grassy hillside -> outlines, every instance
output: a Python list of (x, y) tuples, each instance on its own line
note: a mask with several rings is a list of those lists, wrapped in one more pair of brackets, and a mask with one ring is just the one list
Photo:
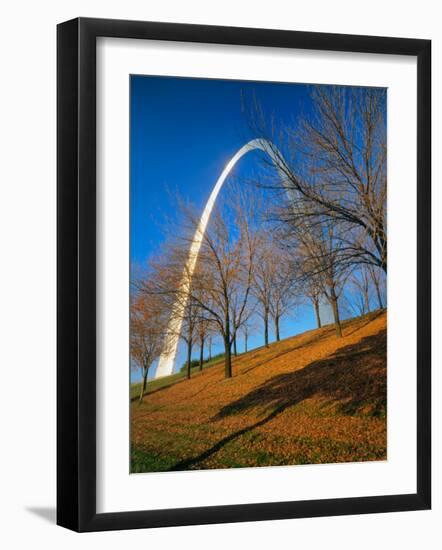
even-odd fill
[(224, 379), (222, 362), (195, 374), (192, 379), (181, 381), (159, 391), (146, 395), (142, 404), (131, 402), (132, 428), (131, 472), (238, 467), (375, 460), (386, 460), (386, 311), (344, 323), (343, 339), (336, 339), (333, 327), (314, 330), (250, 352), (235, 359), (233, 365), (234, 378)]
[[(178, 382), (186, 380), (186, 370), (182, 370), (174, 374), (157, 379), (148, 380), (145, 395), (147, 394), (172, 385)], [(138, 399), (141, 391), (141, 383), (135, 383), (131, 385), (130, 392), (130, 399)], [(219, 364), (224, 360), (218, 356), (210, 360), (203, 362), (203, 369)], [(200, 371), (199, 365), (191, 368), (191, 376), (197, 375)]]

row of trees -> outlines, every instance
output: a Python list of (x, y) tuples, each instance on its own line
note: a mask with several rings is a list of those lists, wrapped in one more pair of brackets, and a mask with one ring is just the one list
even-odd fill
[[(146, 301), (150, 298), (163, 304), (163, 310), (169, 312), (168, 331), (173, 330), (174, 325), (187, 348), (187, 374), (189, 378), (193, 347), (198, 344), (200, 351), (200, 364), (203, 365), (204, 345), (208, 338), (216, 335), (224, 344), (225, 368), (225, 377), (232, 377), (232, 353), (237, 354), (237, 340), (241, 334), (246, 340), (260, 318), (263, 329), (265, 346), (269, 345), (269, 324), (273, 323), (277, 339), (280, 339), (280, 319), (292, 309), (298, 296), (296, 279), (288, 252), (278, 246), (271, 232), (265, 227), (262, 206), (249, 188), (243, 190), (231, 188), (212, 214), (210, 223), (203, 237), (193, 273), (189, 271), (193, 263), (190, 253), (194, 236), (198, 230), (199, 219), (190, 208), (182, 208), (182, 223), (177, 237), (164, 246), (160, 257), (150, 263), (148, 274), (137, 282), (133, 298)], [(182, 320), (182, 324), (173, 323), (174, 314)]]
[[(232, 353), (237, 353), (237, 340), (241, 334), (246, 342), (251, 332), (262, 326), (264, 344), (269, 345), (269, 325), (273, 323), (275, 336), (279, 341), (281, 319), (286, 315), (292, 315), (298, 304), (309, 301), (314, 308), (317, 324), (321, 327), (321, 304), (328, 303), (332, 311), (337, 337), (342, 335), (340, 314), (347, 309), (350, 315), (367, 313), (372, 306), (374, 293), (379, 308), (385, 307), (385, 276), (387, 271), (385, 91), (377, 89), (333, 87), (313, 87), (311, 115), (300, 119), (295, 127), (271, 125), (272, 132), (260, 111), (255, 108), (250, 118), (256, 134), (267, 138), (268, 155), (264, 159), (268, 177), (229, 191), (212, 215), (197, 257), (193, 258), (191, 244), (199, 226), (199, 218), (190, 207), (181, 207), (181, 224), (159, 258), (150, 262), (148, 272), (136, 282), (133, 294), (131, 335), (133, 361), (147, 374), (148, 367), (164, 349), (165, 334), (175, 328), (187, 347), (187, 374), (189, 378), (193, 348), (199, 346), (201, 368), (204, 357), (204, 346), (208, 338), (219, 338), (224, 347), (226, 377), (232, 377)], [(173, 317), (183, 315), (182, 325), (173, 322)]]

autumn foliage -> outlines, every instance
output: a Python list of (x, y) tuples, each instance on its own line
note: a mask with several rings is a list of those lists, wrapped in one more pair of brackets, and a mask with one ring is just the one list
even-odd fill
[(233, 377), (225, 379), (223, 363), (206, 368), (192, 378), (152, 393), (140, 404), (131, 403), (131, 472), (325, 463), (386, 460), (386, 312), (379, 311), (367, 316), (343, 323), (343, 337), (337, 340), (333, 326), (323, 327), (244, 354), (233, 360)]

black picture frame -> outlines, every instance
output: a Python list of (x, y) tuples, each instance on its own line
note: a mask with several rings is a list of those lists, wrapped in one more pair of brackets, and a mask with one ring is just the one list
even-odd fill
[[(419, 510), (429, 509), (431, 505), (431, 358), (430, 261), (431, 191), (431, 40), (362, 36), (165, 23), (79, 18), (57, 25), (58, 58), (57, 63), (57, 141), (58, 218), (57, 309), (58, 334), (57, 341), (57, 524), (79, 532), (293, 518)], [(233, 505), (110, 513), (96, 513), (96, 199), (96, 37), (111, 37), (220, 44), (295, 48), (330, 51), (405, 55), (417, 57), (417, 218), (418, 222), (417, 281), (417, 492), (413, 494)]]

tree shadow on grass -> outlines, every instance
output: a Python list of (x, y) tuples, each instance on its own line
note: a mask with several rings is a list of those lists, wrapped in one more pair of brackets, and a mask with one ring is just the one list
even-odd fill
[(360, 342), (342, 347), (325, 359), (313, 362), (300, 370), (275, 376), (244, 396), (222, 408), (211, 421), (216, 421), (232, 415), (240, 414), (258, 407), (268, 413), (264, 418), (223, 438), (214, 445), (196, 457), (183, 460), (174, 465), (170, 470), (182, 470), (187, 469), (205, 460), (216, 453), (228, 443), (269, 422), (288, 408), (314, 396), (321, 396), (337, 403), (340, 413), (350, 415), (360, 412), (365, 415), (376, 416), (384, 416), (386, 408), (386, 329), (374, 335), (363, 338)]
[[(297, 344), (281, 351), (277, 352), (254, 365), (246, 369), (242, 370), (239, 374), (239, 376), (243, 376), (260, 367), (270, 363), (273, 361), (293, 352), (304, 348), (309, 347), (313, 344), (316, 344), (323, 340), (327, 338), (334, 332), (334, 328), (324, 328), (320, 333), (315, 335), (311, 338), (301, 344)], [(266, 348), (263, 347), (258, 349), (262, 350)], [(255, 356), (252, 356), (251, 359), (255, 358)]]
[[(240, 372), (238, 376), (242, 376), (277, 359), (293, 352), (294, 351), (302, 349), (318, 343), (334, 335), (335, 331), (335, 326), (333, 324), (323, 326), (320, 331), (315, 330), (313, 336), (308, 339), (301, 344), (297, 344), (281, 351), (277, 351), (277, 352), (254, 365)], [(376, 319), (384, 314), (385, 310), (377, 310), (361, 317), (357, 322), (353, 319), (343, 322), (344, 332), (344, 336), (346, 337), (350, 336), (359, 331)], [(348, 332), (347, 326), (350, 322), (353, 326), (350, 332)], [(254, 360), (258, 354), (249, 356), (248, 360)], [(260, 351), (265, 350), (265, 346), (258, 348)]]
[(359, 319), (359, 323), (356, 323), (352, 330), (348, 332), (345, 330), (345, 336), (350, 336), (359, 331), (369, 324), (373, 321), (380, 317), (385, 313), (386, 309), (378, 309), (363, 316)]
[(258, 407), (266, 409), (286, 408), (295, 405), (308, 398), (319, 395), (341, 403), (342, 413), (351, 414), (368, 405), (374, 414), (379, 413), (385, 408), (386, 400), (386, 329), (375, 335), (363, 338), (360, 342), (340, 348), (335, 353), (324, 359), (313, 362), (300, 370), (275, 376), (241, 398), (224, 406), (212, 420), (217, 420)]

